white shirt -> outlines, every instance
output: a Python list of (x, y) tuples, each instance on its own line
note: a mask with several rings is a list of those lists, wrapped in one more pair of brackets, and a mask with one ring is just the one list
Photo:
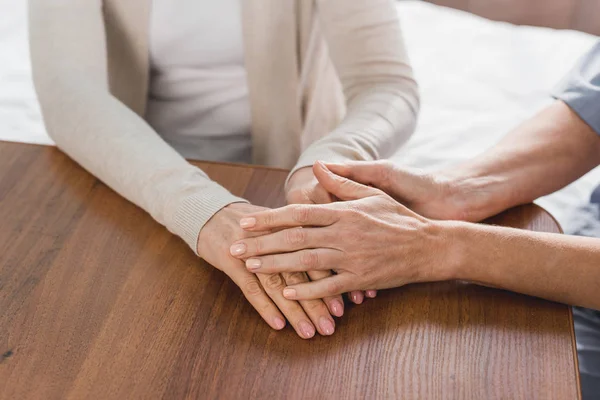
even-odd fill
[(240, 0), (153, 0), (150, 34), (150, 48), (151, 78), (146, 119), (163, 138), (187, 158), (210, 160), (251, 162), (250, 111), (244, 61)]

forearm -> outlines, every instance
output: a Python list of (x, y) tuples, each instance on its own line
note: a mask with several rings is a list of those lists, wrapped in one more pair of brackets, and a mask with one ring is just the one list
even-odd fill
[(450, 171), (444, 171), (443, 175), (447, 176), (456, 202), (463, 209), (463, 219), (477, 221), (516, 205), (528, 203), (562, 188), (582, 176), (600, 163), (600, 137), (562, 101), (557, 101), (533, 118), (516, 128), (490, 150)]
[(239, 200), (211, 180), (201, 171), (188, 163), (159, 137), (144, 120), (108, 92), (107, 65), (101, 6), (98, 1), (53, 3), (40, 0), (30, 0), (30, 40), (33, 76), (47, 130), (58, 146), (82, 166), (126, 198), (150, 213), (155, 219), (180, 236), (195, 250), (199, 231), (206, 221), (217, 211), (225, 205)]
[(347, 110), (345, 117), (338, 127), (323, 138), (310, 145), (302, 155), (295, 169), (312, 165), (316, 161), (342, 162), (349, 160), (372, 160), (388, 157), (410, 138), (416, 125), (419, 106), (418, 89), (407, 57), (394, 1), (388, 0), (363, 0), (350, 3), (342, 0), (318, 2), (320, 24), (328, 46), (330, 56), (342, 84)]
[[(339, 163), (351, 160), (358, 160), (362, 161), (375, 160), (388, 157), (410, 138), (416, 124), (416, 115), (409, 105), (400, 96), (379, 94), (366, 98), (366, 99), (356, 106), (356, 110), (349, 113), (343, 122), (333, 131), (307, 148), (300, 157), (292, 172), (304, 167), (311, 166), (317, 161), (335, 162)], [(381, 114), (389, 114), (387, 118), (378, 114), (378, 109)]]
[(57, 145), (83, 167), (121, 195), (143, 209), (172, 232), (183, 238), (190, 247), (195, 251), (199, 232), (209, 218), (227, 204), (242, 201), (214, 182), (200, 169), (190, 164), (165, 142), (136, 114), (106, 92), (79, 86), (77, 92), (62, 93), (60, 86), (50, 92), (54, 98), (61, 98), (62, 106), (70, 112), (58, 110), (50, 104), (48, 98), (41, 101), (47, 128)]
[(528, 231), (515, 229), (460, 222), (450, 222), (451, 229), (451, 261), (444, 267), (447, 278), (463, 280), (543, 298), (572, 305), (600, 309), (600, 239)]

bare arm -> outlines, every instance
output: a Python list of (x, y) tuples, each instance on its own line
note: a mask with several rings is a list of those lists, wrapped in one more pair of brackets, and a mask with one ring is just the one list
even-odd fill
[(452, 200), (462, 211), (462, 219), (475, 221), (483, 219), (513, 206), (532, 202), (539, 197), (552, 193), (569, 184), (600, 164), (600, 139), (593, 129), (562, 101), (556, 102), (511, 132), (494, 147), (477, 157), (445, 173)]
[(536, 232), (459, 222), (446, 225), (450, 242), (453, 263), (440, 263), (441, 271), (436, 272), (432, 278), (460, 279), (535, 296), (568, 304), (591, 308), (600, 310), (600, 239)]
[[(600, 109), (600, 42), (582, 60), (565, 82), (560, 98), (570, 105), (558, 101), (513, 131), (492, 149), (450, 171), (430, 175), (398, 167), (388, 162), (354, 162), (341, 165), (315, 165), (315, 172), (320, 183), (329, 191), (346, 202), (315, 206), (295, 206), (263, 212), (243, 221), (244, 228), (259, 230), (285, 228), (291, 229), (248, 240), (246, 246), (254, 251), (246, 266), (253, 271), (315, 270), (336, 267), (337, 275), (317, 282), (291, 286), (284, 294), (291, 299), (309, 298), (350, 290), (399, 286), (414, 282), (461, 279), (581, 306), (600, 309), (600, 239), (573, 237), (458, 222), (436, 221), (428, 218), (479, 220), (515, 205), (529, 202), (540, 196), (556, 191), (579, 177), (600, 163)], [(376, 188), (365, 186), (357, 182), (380, 188), (417, 212), (413, 212)], [(285, 238), (295, 237), (293, 245)], [(312, 228), (298, 230), (298, 225)]]
[(381, 289), (405, 285), (410, 283), (459, 279), (527, 294), (574, 305), (600, 309), (600, 239), (541, 233), (455, 221), (436, 221), (422, 217), (403, 206), (381, 191), (334, 175), (322, 165), (316, 164), (315, 173), (323, 186), (343, 201), (324, 205), (291, 205), (280, 209), (263, 211), (241, 221), (244, 228), (250, 231), (261, 232), (271, 229), (288, 228), (266, 235), (242, 240), (246, 249), (247, 266), (250, 271), (268, 273), (290, 271), (309, 271), (336, 268), (337, 275), (319, 281), (289, 286), (283, 295), (291, 299), (316, 298), (352, 290)]
[(424, 216), (439, 219), (453, 219), (477, 221), (510, 207), (529, 202), (560, 189), (580, 177), (600, 163), (600, 62), (600, 42), (597, 42), (580, 60), (555, 89), (554, 93), (558, 100), (541, 112), (512, 131), (495, 146), (477, 157), (451, 169), (428, 173), (398, 167), (389, 162), (351, 163), (344, 165), (330, 165), (331, 171), (359, 182), (375, 186), (385, 191), (401, 202)]
[(512, 131), (495, 146), (478, 156), (455, 167), (431, 173), (425, 173), (413, 169), (401, 167), (389, 161), (361, 162), (350, 162), (327, 165), (333, 172), (358, 182), (380, 188), (402, 203), (423, 216), (436, 219), (448, 219), (472, 221), (479, 221), (516, 205), (528, 203), (541, 196), (549, 194), (567, 185), (600, 164), (600, 138), (593, 129), (562, 101), (555, 101), (552, 105)]

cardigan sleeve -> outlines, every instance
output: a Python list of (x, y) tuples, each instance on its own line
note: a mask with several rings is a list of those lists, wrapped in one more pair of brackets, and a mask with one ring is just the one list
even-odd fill
[(205, 173), (188, 163), (173, 149), (140, 117), (111, 94), (109, 90), (105, 32), (102, 0), (29, 0), (30, 47), (34, 82), (48, 133), (61, 150), (114, 190), (152, 215), (156, 220), (181, 237), (196, 253), (198, 235), (203, 225), (219, 210), (230, 203), (244, 201), (209, 179)]
[(389, 157), (411, 136), (415, 129), (419, 107), (418, 89), (405, 49), (396, 8), (393, 0), (316, 0), (318, 17), (329, 51), (330, 56), (341, 82), (346, 103), (347, 113), (339, 126), (327, 135), (311, 144), (300, 157), (292, 173), (300, 168), (312, 165), (317, 160), (340, 162), (347, 160), (372, 160)]

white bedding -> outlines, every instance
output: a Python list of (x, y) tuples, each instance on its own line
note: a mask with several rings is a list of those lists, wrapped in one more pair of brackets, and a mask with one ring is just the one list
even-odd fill
[[(422, 98), (422, 109), (417, 132), (406, 146), (394, 156), (395, 160), (406, 165), (427, 169), (443, 167), (474, 156), (495, 143), (509, 130), (549, 102), (549, 91), (581, 55), (593, 44), (597, 37), (573, 31), (558, 31), (544, 28), (522, 27), (487, 20), (462, 12), (416, 1), (404, 1), (398, 5), (410, 55), (420, 86)], [(44, 129), (31, 81), (25, 24), (26, 0), (0, 0), (0, 8), (3, 12), (0, 18), (0, 140), (6, 140), (44, 144), (53, 144)], [(538, 201), (564, 224), (577, 206), (587, 201), (591, 192), (600, 179), (600, 170), (596, 170), (561, 191)]]

